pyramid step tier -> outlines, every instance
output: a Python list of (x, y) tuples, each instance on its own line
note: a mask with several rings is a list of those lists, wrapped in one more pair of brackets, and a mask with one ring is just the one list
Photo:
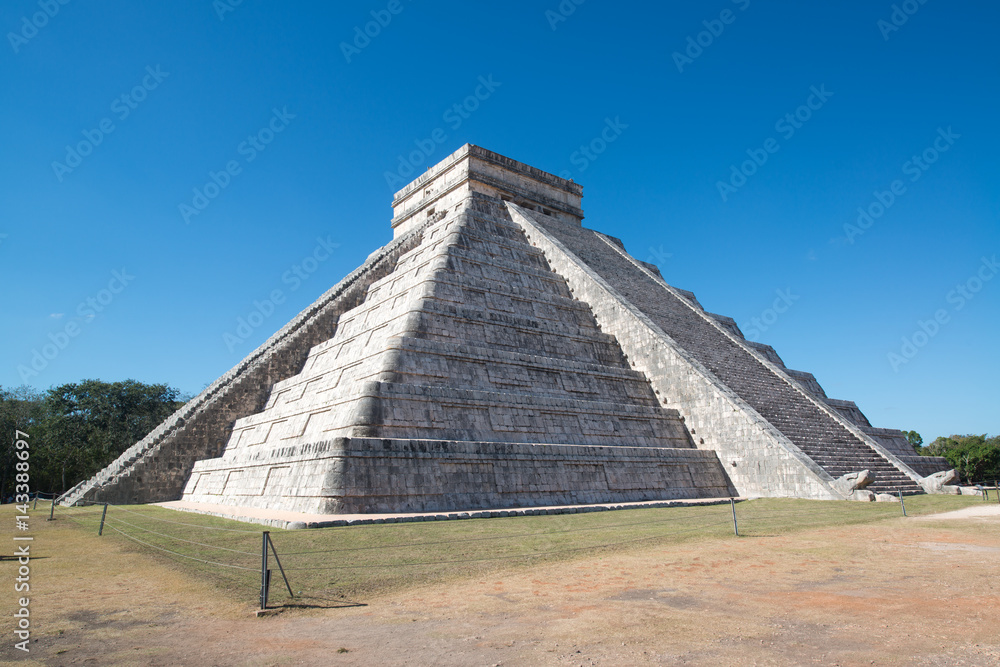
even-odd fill
[(392, 343), (400, 351), (398, 365), (378, 379), (420, 385), (447, 385), (462, 389), (473, 389), (490, 386), (508, 390), (529, 392), (533, 395), (555, 398), (618, 400), (625, 403), (658, 407), (659, 402), (641, 373), (629, 369), (486, 347), (429, 339), (400, 338)]
[(726, 498), (734, 493), (714, 453), (688, 448), (623, 447), (351, 437), (297, 445), (273, 456), (235, 466), (224, 459), (201, 461), (195, 467), (184, 497), (187, 501), (269, 508), (277, 494), (282, 496), (288, 509), (316, 513), (355, 513), (432, 511), (691, 498)]
[(641, 405), (570, 399), (537, 395), (461, 389), (450, 387), (379, 382), (365, 384), (360, 396), (378, 401), (378, 405), (367, 418), (372, 423), (355, 427), (353, 435), (368, 437), (399, 437), (403, 434), (418, 433), (420, 439), (503, 441), (506, 434), (518, 434), (519, 440), (538, 443), (686, 448), (693, 446), (676, 411)]
[[(856, 425), (815, 399), (797, 380), (782, 374), (780, 367), (768, 365), (759, 352), (745, 347), (741, 336), (728, 330), (711, 315), (679, 295), (626, 254), (621, 245), (596, 232), (579, 226), (557, 223), (511, 206), (532, 230), (531, 241), (545, 247), (550, 264), (557, 255), (562, 272), (574, 262), (597, 278), (581, 278), (571, 284), (587, 291), (590, 299), (603, 297), (607, 289), (642, 314), (655, 329), (645, 336), (666, 334), (663, 345), (679, 347), (686, 361), (695, 363), (709, 374), (705, 379), (722, 387), (753, 411), (747, 417), (752, 420), (759, 415), (831, 477), (866, 468), (877, 468), (882, 474), (915, 485), (915, 474), (902, 464), (891, 461), (855, 431)], [(635, 336), (619, 318), (609, 319), (610, 311), (605, 309), (604, 330), (626, 340)], [(692, 421), (711, 434), (715, 429), (711, 422), (720, 418), (705, 415)], [(725, 450), (730, 446), (725, 434), (719, 433), (709, 445)], [(831, 446), (836, 448), (837, 462), (822, 457), (831, 453)], [(689, 417), (697, 417), (702, 408), (693, 408)], [(668, 390), (665, 395), (669, 405), (674, 396)]]
[(581, 185), (467, 144), (395, 195), (391, 227), (395, 238), (234, 368), (91, 480), (73, 489), (67, 499), (136, 502), (176, 499), (317, 513), (431, 511), (536, 505), (750, 495), (842, 498), (834, 483), (837, 477), (864, 469), (874, 472), (873, 492), (920, 493), (919, 476), (944, 464), (942, 459), (916, 456), (902, 431), (874, 428), (853, 401), (829, 398), (813, 374), (788, 369), (772, 347), (747, 341), (733, 318), (705, 311), (693, 293), (668, 286), (658, 268), (629, 256), (621, 240), (582, 227)]

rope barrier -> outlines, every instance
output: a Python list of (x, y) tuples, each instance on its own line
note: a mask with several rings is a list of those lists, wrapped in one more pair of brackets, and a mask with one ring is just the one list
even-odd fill
[[(818, 516), (819, 512), (809, 511), (786, 511), (754, 510), (748, 510), (744, 508), (743, 510), (745, 514), (761, 516)], [(867, 511), (873, 514), (883, 513), (890, 514), (897, 514), (893, 510), (897, 509), (895, 506), (898, 502), (891, 508), (887, 507), (883, 508), (861, 511)], [(842, 512), (838, 513), (830, 512), (825, 512), (819, 518), (835, 517), (841, 514), (844, 516), (852, 516), (851, 512)], [(737, 509), (741, 509), (739, 505)]]
[[(367, 571), (374, 581), (385, 576), (377, 571), (419, 567), (430, 568), (543, 558), (575, 553), (601, 551), (640, 543), (663, 542), (684, 534), (699, 533), (714, 534), (719, 528), (734, 523), (738, 512), (741, 527), (753, 532), (864, 522), (897, 516), (895, 505), (823, 504), (790, 507), (765, 499), (743, 500), (734, 505), (707, 505), (670, 508), (680, 510), (655, 519), (606, 524), (596, 517), (590, 520), (573, 518), (568, 515), (544, 515), (551, 518), (536, 532), (485, 535), (384, 545), (282, 551), (282, 558), (306, 557), (302, 565), (282, 568), (290, 572)], [(152, 529), (118, 515), (106, 516), (102, 525), (140, 546), (162, 552), (173, 558), (189, 560), (214, 567), (253, 573), (260, 571), (264, 581), (268, 582), (270, 570), (203, 558), (142, 539), (125, 528), (156, 536), (172, 547), (184, 544), (226, 552), (239, 556), (256, 557), (260, 554), (242, 549), (197, 541)], [(63, 509), (58, 513), (80, 527), (93, 531), (95, 515), (111, 507), (125, 515), (182, 527), (258, 536), (261, 531), (220, 527), (162, 518), (134, 507), (82, 500), (76, 507)], [(658, 527), (673, 528), (667, 532), (598, 544), (498, 555), (504, 549), (558, 547), (558, 536), (624, 528), (644, 528), (654, 530)], [(426, 558), (431, 554), (421, 553), (422, 548), (441, 545), (469, 545), (491, 543), (482, 547), (459, 548), (452, 558), (445, 560), (417, 560), (405, 562), (407, 558)], [(344, 554), (373, 551), (388, 555), (358, 555), (359, 564), (344, 563)], [(339, 526), (323, 533), (334, 539), (343, 534), (339, 529), (358, 528), (362, 526)], [(412, 549), (395, 555), (404, 562), (362, 562), (368, 560), (387, 560), (393, 558), (391, 551)], [(428, 533), (417, 525), (412, 525), (413, 538)], [(357, 531), (360, 538), (389, 534)], [(288, 534), (282, 541), (292, 546), (298, 538)], [(562, 543), (581, 544), (578, 538), (566, 538)], [(267, 583), (262, 583), (262, 595), (266, 605)], [(377, 524), (382, 527), (409, 525), (402, 523)], [(391, 534), (401, 539), (410, 535), (397, 533)], [(544, 530), (545, 526), (561, 527), (555, 530)], [(240, 538), (231, 541), (239, 547)], [(595, 535), (597, 539), (614, 535)]]
[[(116, 518), (113, 522), (125, 525), (166, 538), (210, 548), (217, 549), (250, 556), (256, 556), (259, 554), (240, 550), (193, 541), (151, 530)], [(108, 518), (105, 523), (110, 526), (112, 519)]]
[(76, 512), (63, 510), (58, 516), (87, 516), (91, 515), (100, 514), (102, 510)]
[(692, 516), (680, 516), (656, 521), (600, 525), (589, 527), (543, 532), (514, 534), (510, 535), (500, 535), (452, 540), (407, 543), (395, 545), (383, 545), (367, 547), (356, 547), (328, 550), (319, 550), (292, 552), (281, 552), (286, 556), (322, 553), (349, 552), (369, 550), (376, 550), (446, 544), (468, 543), (493, 540), (537, 537), (542, 538), (552, 535), (600, 530), (612, 528), (655, 525), (677, 521), (690, 520)]
[[(387, 568), (432, 565), (457, 564), (526, 558), (530, 558), (579, 551), (599, 549), (659, 539), (685, 533), (703, 530), (709, 527), (728, 524), (728, 517), (726, 520), (709, 524), (702, 524), (693, 528), (665, 534), (650, 536), (617, 542), (543, 552), (537, 552), (526, 554), (511, 554), (502, 556), (474, 559), (445, 560), (422, 562), (383, 564), (371, 564), (342, 566), (286, 567), (286, 571), (363, 569), (372, 568)], [(282, 554), (287, 556), (292, 554)]]
[[(292, 567), (287, 570), (336, 570), (446, 565), (542, 557), (565, 553), (613, 547), (634, 543), (661, 539), (680, 534), (693, 532), (721, 525), (727, 521), (720, 521), (662, 534), (609, 543), (523, 554), (512, 554), (472, 559), (384, 564)], [(659, 525), (698, 518), (689, 514), (649, 522), (628, 522), (537, 533), (524, 533), (452, 540), (442, 540), (395, 545), (325, 550), (312, 550), (296, 552), (284, 552), (285, 556), (330, 554), (348, 552), (394, 549), (409, 547), (470, 543), (508, 539), (535, 538), (545, 538), (555, 535), (625, 527)], [(141, 545), (179, 557), (210, 565), (254, 572), (255, 568), (218, 562), (192, 556), (148, 542), (128, 533), (119, 527), (125, 526), (173, 541), (255, 557), (256, 553), (191, 540), (153, 530), (116, 517), (107, 519), (105, 525), (124, 537)], [(116, 509), (148, 519), (189, 527), (211, 529), (248, 534), (256, 531), (210, 527), (158, 518), (145, 513), (108, 503)], [(76, 524), (83, 525), (76, 519), (84, 514), (93, 515), (99, 512), (77, 512), (70, 511), (62, 513)], [(713, 512), (701, 512), (698, 516), (705, 516)], [(92, 505), (104, 505), (104, 503), (88, 503)]]
[(126, 506), (120, 505), (109, 504), (109, 506), (114, 507), (120, 510), (141, 516), (152, 520), (192, 527), (210, 530), (215, 530), (240, 533), (259, 535), (260, 530), (250, 530), (234, 529), (210, 526), (174, 521), (153, 516), (149, 514), (128, 509)]
[[(743, 516), (761, 517), (763, 518), (776, 517), (814, 516), (820, 519), (834, 519), (842, 517), (862, 519), (867, 519), (869, 516), (858, 516), (848, 512), (835, 513), (831, 512), (822, 513), (809, 511), (780, 511), (758, 510), (749, 510), (743, 509)], [(861, 510), (869, 512), (872, 515), (879, 515), (884, 514), (888, 516), (893, 516), (898, 515), (898, 508), (895, 503), (892, 508), (879, 508), (879, 510)]]
[(142, 545), (181, 557), (207, 564), (241, 570), (256, 572), (258, 568), (251, 568), (201, 559), (157, 546), (134, 537), (110, 525), (106, 526), (127, 538)]
[(73, 517), (68, 515), (64, 517), (70, 520), (70, 521), (79, 526), (83, 526), (84, 524), (80, 521)]

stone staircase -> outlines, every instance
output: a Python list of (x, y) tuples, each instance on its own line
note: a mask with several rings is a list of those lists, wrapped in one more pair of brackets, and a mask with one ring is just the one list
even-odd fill
[(714, 375), (828, 473), (835, 478), (847, 473), (869, 468), (875, 475), (875, 482), (868, 488), (877, 492), (891, 492), (900, 489), (905, 493), (919, 493), (923, 491), (914, 479), (854, 434), (834, 416), (819, 407), (794, 380), (767, 366), (759, 357), (719, 329), (729, 326), (728, 322), (716, 323), (714, 318), (687, 299), (676, 296), (661, 283), (637, 268), (635, 261), (626, 255), (621, 242), (585, 228), (547, 221), (540, 216), (532, 216), (578, 257)]
[(421, 241), (422, 227), (410, 231), (372, 253), (364, 264), (347, 276), (240, 362), (94, 476), (76, 485), (61, 498), (61, 503), (70, 506), (86, 501), (128, 504), (180, 499), (195, 461), (221, 455), (236, 418), (262, 410), (272, 383), (299, 371), (311, 346), (330, 337), (341, 314), (363, 301), (369, 284), (392, 269), (399, 257)]
[(624, 499), (720, 496), (734, 492), (715, 453), (696, 448), (677, 410), (661, 405), (645, 375), (631, 368), (615, 337), (602, 331), (588, 305), (573, 298), (565, 281), (527, 240), (499, 200), (474, 193), (443, 217), (435, 213), (421, 243), (399, 259), (396, 270), (371, 286), (368, 299), (344, 313), (333, 337), (313, 347), (300, 373), (275, 384), (264, 409), (237, 422), (223, 456), (197, 463), (183, 499), (198, 502), (258, 504), (302, 511), (438, 506), (460, 503), (562, 503), (575, 499)]
[(620, 241), (581, 227), (581, 185), (467, 144), (397, 193), (393, 202), (394, 241), (370, 254), (366, 262), (95, 477), (72, 488), (61, 502), (141, 503), (175, 499), (312, 512), (408, 511), (727, 495), (739, 491), (755, 495), (837, 499), (832, 479), (865, 468), (875, 473), (874, 491), (921, 492), (915, 480), (943, 463), (914, 455), (900, 431), (873, 428), (854, 403), (828, 398), (812, 374), (787, 369), (772, 347), (746, 341), (733, 318), (706, 313), (693, 293), (667, 286), (656, 267), (629, 257)]

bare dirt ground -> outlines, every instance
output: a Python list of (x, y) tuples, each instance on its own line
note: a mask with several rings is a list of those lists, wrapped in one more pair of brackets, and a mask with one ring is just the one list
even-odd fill
[[(444, 583), (354, 602), (362, 606), (286, 609), (271, 617), (253, 618), (251, 599), (231, 600), (201, 580), (192, 580), (162, 558), (131, 553), (114, 541), (100, 542), (99, 552), (77, 540), (56, 558), (32, 561), (34, 639), (28, 657), (11, 648), (9, 613), (3, 612), (1, 659), (19, 664), (78, 665), (621, 665), (646, 664), (745, 665), (1000, 665), (1000, 515), (943, 521), (898, 519), (869, 525), (808, 530), (779, 536), (703, 540), (539, 566), (521, 566), (493, 575)], [(42, 530), (39, 540), (58, 539), (59, 527)], [(57, 567), (54, 560), (69, 560), (73, 567)], [(5, 577), (13, 570), (3, 562), (0, 571)]]

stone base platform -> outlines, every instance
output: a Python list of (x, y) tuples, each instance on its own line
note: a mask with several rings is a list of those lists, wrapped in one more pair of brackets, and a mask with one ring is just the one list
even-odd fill
[(184, 494), (184, 501), (249, 508), (265, 508), (319, 515), (438, 512), (707, 498), (726, 498), (737, 495), (714, 451), (685, 448), (629, 447), (363, 438), (355, 437), (312, 443), (234, 457), (198, 461)]
[[(594, 512), (650, 508), (683, 507), (729, 504), (730, 498), (715, 498), (648, 501), (628, 503), (604, 503), (594, 504), (514, 508), (499, 510), (470, 510), (458, 512), (438, 513), (366, 514), (315, 514), (259, 508), (240, 507), (185, 501), (170, 501), (153, 504), (172, 510), (203, 514), (282, 529), (296, 529), (451, 520), (587, 513)], [(747, 500), (741, 497), (734, 497), (736, 501)]]

